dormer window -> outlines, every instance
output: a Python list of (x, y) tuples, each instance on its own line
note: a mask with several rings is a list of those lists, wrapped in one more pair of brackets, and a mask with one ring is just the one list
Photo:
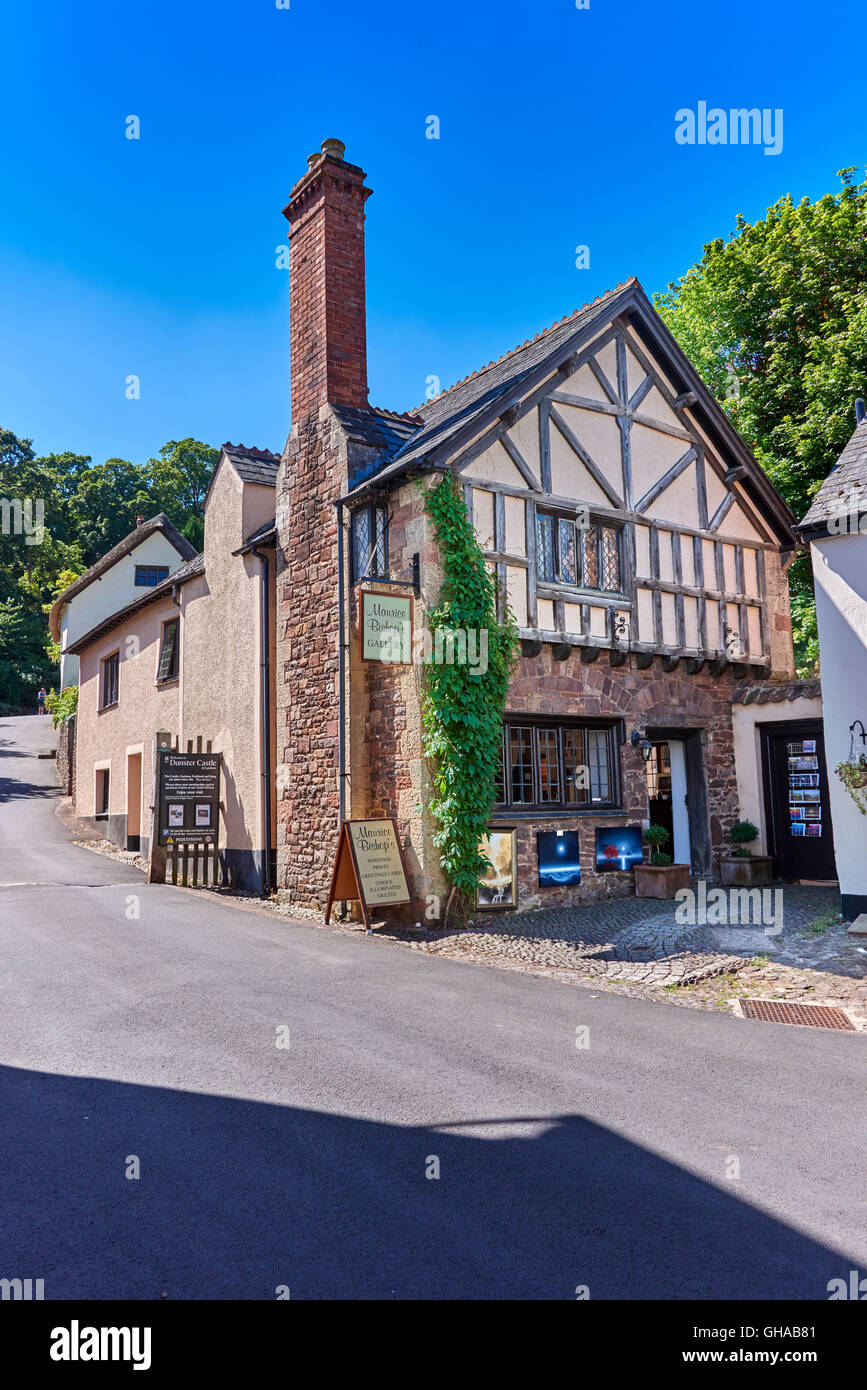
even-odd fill
[(574, 519), (537, 512), (537, 577), (540, 582), (558, 584), (604, 592), (621, 592), (621, 572), (619, 530), (615, 527), (593, 522), (586, 526), (579, 525)]
[(135, 565), (135, 587), (152, 587), (166, 579), (169, 573), (168, 567), (162, 566), (155, 566)]
[(387, 578), (388, 570), (387, 537), (387, 511), (384, 506), (373, 503), (356, 509), (351, 516), (351, 562), (353, 583), (368, 578)]

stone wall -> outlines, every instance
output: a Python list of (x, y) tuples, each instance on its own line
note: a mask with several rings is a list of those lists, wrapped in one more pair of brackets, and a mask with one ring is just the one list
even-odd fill
[(71, 797), (74, 803), (75, 797), (75, 718), (73, 717), (61, 726), (59, 730), (56, 767), (58, 779), (63, 795)]
[[(619, 753), (623, 810), (616, 813), (586, 813), (572, 817), (522, 819), (507, 812), (494, 813), (491, 823), (514, 824), (518, 829), (519, 907), (545, 907), (625, 895), (634, 891), (633, 872), (597, 872), (595, 868), (595, 828), (645, 824), (649, 815), (643, 757), (629, 742), (633, 730), (660, 729), (699, 733), (707, 793), (707, 832), (715, 875), (726, 829), (739, 815), (732, 727), (731, 700), (737, 673), (729, 670), (715, 677), (706, 670), (695, 675), (664, 671), (657, 657), (648, 669), (638, 670), (634, 654), (623, 667), (611, 668), (605, 652), (593, 664), (582, 664), (577, 651), (564, 662), (555, 661), (549, 645), (535, 658), (520, 658), (511, 683), (507, 714), (549, 714), (554, 717), (623, 719), (625, 738)], [(582, 881), (577, 887), (539, 886), (535, 835), (537, 830), (578, 830)]]

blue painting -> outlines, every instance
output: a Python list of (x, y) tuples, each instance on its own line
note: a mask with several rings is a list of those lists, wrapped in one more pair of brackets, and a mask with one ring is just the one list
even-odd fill
[(642, 833), (640, 825), (621, 828), (596, 829), (596, 871), (619, 870), (629, 870), (642, 863)]
[(540, 885), (572, 885), (579, 884), (581, 879), (579, 839), (577, 831), (558, 832), (554, 831), (537, 832), (539, 879)]

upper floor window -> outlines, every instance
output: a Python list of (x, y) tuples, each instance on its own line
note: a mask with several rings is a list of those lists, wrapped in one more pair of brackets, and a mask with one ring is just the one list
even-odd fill
[(157, 683), (163, 683), (177, 679), (179, 672), (179, 619), (173, 619), (163, 624), (159, 664), (157, 678)]
[(532, 722), (517, 720), (504, 724), (502, 767), (498, 779), (496, 798), (498, 805), (527, 810), (570, 810), (616, 808), (620, 799), (617, 771), (617, 747), (616, 726), (550, 721)]
[(100, 707), (104, 709), (117, 703), (119, 695), (119, 652), (115, 652), (103, 660), (101, 674), (101, 700)]
[(351, 515), (351, 547), (352, 583), (367, 578), (386, 578), (388, 573), (387, 534), (387, 510), (383, 505), (369, 504), (356, 509)]
[(154, 586), (167, 578), (169, 573), (168, 566), (155, 566), (135, 565), (135, 586), (140, 587)]
[(583, 528), (573, 520), (538, 511), (536, 520), (537, 532), (537, 578), (543, 582), (556, 583), (605, 592), (621, 592), (620, 540), (618, 528), (595, 522)]

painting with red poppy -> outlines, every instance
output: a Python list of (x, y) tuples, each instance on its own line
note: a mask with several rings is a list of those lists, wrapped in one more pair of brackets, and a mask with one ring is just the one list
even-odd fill
[(623, 871), (633, 868), (642, 862), (642, 834), (640, 825), (618, 828), (596, 828), (596, 871), (618, 870)]

